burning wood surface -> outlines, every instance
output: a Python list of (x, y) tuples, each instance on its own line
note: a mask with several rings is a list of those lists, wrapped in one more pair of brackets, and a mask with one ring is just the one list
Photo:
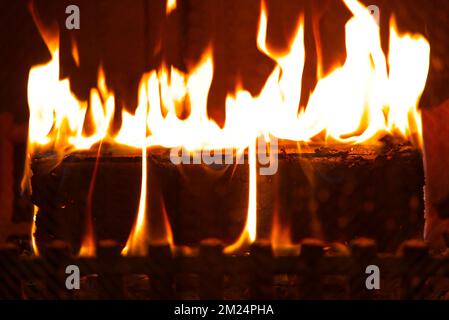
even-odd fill
[[(278, 52), (267, 45), (267, 37), (269, 16), (265, 2), (261, 2), (258, 33), (256, 41), (258, 50), (275, 64), (259, 94), (255, 95), (239, 86), (226, 94), (226, 119), (222, 127), (208, 115), (208, 94), (213, 84), (214, 74), (213, 47), (206, 49), (201, 61), (184, 72), (164, 64), (141, 78), (136, 112), (122, 111), (119, 130), (111, 130), (116, 117), (115, 94), (108, 86), (103, 71), (99, 72), (97, 87), (92, 89), (88, 100), (80, 100), (72, 93), (69, 79), (60, 79), (59, 40), (57, 28), (45, 27), (33, 6), (31, 11), (52, 56), (50, 63), (34, 67), (30, 72), (28, 91), (30, 115), (28, 153), (30, 157), (40, 152), (51, 151), (62, 159), (76, 150), (87, 150), (96, 144), (110, 143), (141, 150), (140, 179), (134, 176), (133, 181), (141, 181), (135, 222), (123, 254), (145, 254), (146, 244), (156, 231), (152, 231), (148, 219), (153, 215), (162, 215), (165, 222), (162, 228), (166, 237), (180, 215), (168, 207), (182, 198), (182, 193), (168, 202), (166, 193), (160, 200), (156, 189), (148, 188), (148, 180), (157, 175), (147, 161), (147, 148), (157, 146), (168, 148), (183, 147), (190, 152), (235, 149), (238, 155), (248, 149), (247, 189), (244, 182), (233, 190), (241, 190), (237, 199), (223, 197), (238, 208), (243, 202), (239, 197), (246, 196), (246, 216), (240, 236), (226, 251), (233, 252), (247, 246), (257, 239), (259, 197), (257, 168), (256, 153), (256, 141), (263, 138), (273, 144), (279, 138), (302, 143), (380, 144), (379, 138), (387, 134), (395, 135), (412, 142), (420, 149), (422, 132), (418, 103), (427, 79), (430, 45), (422, 35), (402, 34), (397, 30), (394, 18), (390, 18), (390, 38), (388, 55), (382, 50), (379, 25), (366, 8), (356, 0), (344, 0), (344, 4), (352, 15), (345, 25), (346, 57), (345, 62), (324, 71), (320, 60), (317, 65), (317, 83), (305, 105), (301, 105), (302, 85), (305, 62), (304, 17), (299, 17), (286, 50)], [(171, 182), (169, 192), (176, 195), (176, 189), (189, 190), (201, 189), (197, 194), (206, 194), (207, 184), (219, 188), (220, 180), (210, 173), (207, 178), (192, 178), (191, 185), (181, 186)], [(292, 175), (313, 190), (321, 164), (307, 163), (312, 169), (293, 169), (305, 177)], [(218, 199), (201, 196), (195, 197), (195, 192), (189, 201), (199, 202), (206, 207), (209, 215), (215, 210)], [(88, 217), (85, 221), (85, 243), (93, 244), (92, 219)], [(182, 209), (190, 220), (198, 217), (198, 208), (189, 214), (187, 203)], [(149, 207), (147, 193), (156, 198), (157, 208)], [(282, 191), (291, 192), (288, 186), (283, 186), (285, 178), (281, 177), (277, 183)], [(84, 171), (86, 181), (104, 181)], [(223, 206), (229, 210), (217, 215), (233, 217), (234, 210)], [(328, 154), (324, 167), (333, 165), (332, 156)], [(307, 202), (308, 210), (314, 214), (314, 205)], [(341, 156), (342, 170), (349, 164)], [(86, 212), (94, 211), (87, 202)], [(25, 188), (30, 173), (23, 179)], [(93, 191), (93, 182), (85, 188)], [(293, 200), (286, 205), (295, 208)], [(87, 194), (87, 201), (92, 200), (92, 194)], [(97, 173), (96, 164), (92, 172)], [(167, 15), (174, 12), (167, 9)], [(103, 191), (106, 197), (111, 193)], [(202, 221), (208, 221), (205, 214)], [(285, 210), (279, 207), (272, 210)]]

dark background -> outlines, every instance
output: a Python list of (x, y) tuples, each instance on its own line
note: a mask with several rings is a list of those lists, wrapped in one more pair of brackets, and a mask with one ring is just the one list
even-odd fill
[[(233, 91), (238, 81), (253, 94), (257, 94), (274, 66), (273, 62), (257, 50), (256, 39), (260, 10), (260, 0), (178, 0), (178, 8), (167, 18), (165, 14), (166, 0), (36, 0), (35, 5), (45, 23), (58, 23), (60, 27), (60, 39), (61, 77), (70, 77), (73, 91), (82, 99), (87, 99), (89, 88), (96, 85), (97, 73), (100, 63), (104, 66), (108, 84), (116, 94), (117, 104), (116, 127), (120, 124), (121, 107), (131, 111), (136, 107), (137, 87), (142, 74), (159, 66), (162, 60), (182, 70), (189, 70), (200, 58), (206, 47), (211, 43), (214, 49), (214, 77), (208, 103), (209, 115), (222, 125), (224, 119), (224, 101), (227, 93)], [(280, 50), (286, 47), (300, 15), (305, 14), (306, 64), (304, 74), (302, 104), (306, 103), (309, 93), (315, 85), (316, 73), (316, 38), (320, 41), (323, 53), (325, 72), (336, 62), (345, 60), (344, 24), (351, 15), (342, 2), (337, 0), (267, 0), (268, 16), (268, 44), (271, 48)], [(0, 0), (0, 112), (12, 112), (15, 124), (25, 124), (28, 116), (26, 87), (30, 66), (49, 60), (50, 56), (36, 28), (29, 12), (27, 0)], [(431, 42), (431, 70), (421, 105), (425, 107), (438, 105), (449, 97), (447, 86), (449, 79), (449, 0), (375, 0), (363, 2), (367, 5), (374, 4), (380, 7), (383, 48), (388, 49), (388, 28), (390, 15), (394, 11), (400, 30), (421, 33)], [(79, 5), (81, 12), (81, 30), (69, 31), (65, 29), (65, 8), (71, 4)], [(20, 178), (23, 160), (19, 156), (24, 153), (23, 145), (17, 145), (16, 180)], [(80, 54), (80, 67), (76, 66), (71, 53), (71, 41), (76, 41)], [(17, 219), (29, 219), (29, 214), (21, 214), (19, 209)]]

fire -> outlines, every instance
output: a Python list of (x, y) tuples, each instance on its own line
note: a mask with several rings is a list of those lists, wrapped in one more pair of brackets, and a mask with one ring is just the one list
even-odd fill
[(72, 52), (72, 56), (77, 67), (81, 66), (80, 65), (80, 57), (78, 47), (76, 42), (74, 38), (72, 36), (71, 40)]
[(85, 218), (85, 227), (84, 236), (82, 240), (81, 247), (79, 252), (79, 256), (84, 257), (91, 257), (96, 255), (95, 236), (93, 224), (93, 214), (92, 210), (93, 196), (95, 188), (96, 179), (98, 171), (100, 158), (101, 154), (101, 148), (102, 144), (100, 143), (99, 148), (98, 146), (97, 156), (90, 183), (87, 198)]
[(147, 222), (147, 181), (148, 177), (147, 172), (147, 162), (146, 133), (146, 116), (148, 107), (145, 91), (145, 83), (143, 83), (140, 90), (142, 93), (138, 108), (136, 109), (135, 116), (129, 116), (130, 122), (133, 122), (136, 133), (141, 137), (142, 161), (142, 169), (141, 190), (138, 211), (136, 220), (127, 243), (122, 251), (122, 255), (146, 255), (148, 243)]
[[(69, 79), (60, 79), (58, 33), (53, 29), (44, 28), (35, 14), (35, 20), (53, 58), (48, 63), (33, 67), (29, 73), (28, 100), (30, 111), (28, 157), (37, 152), (50, 150), (62, 156), (76, 150), (90, 149), (96, 143), (107, 142), (142, 151), (142, 175), (140, 201), (136, 221), (122, 254), (145, 254), (151, 235), (149, 236), (147, 195), (153, 191), (147, 189), (148, 173), (147, 162), (148, 148), (157, 146), (168, 148), (182, 147), (191, 152), (203, 150), (235, 149), (239, 155), (247, 150), (249, 166), (249, 182), (247, 218), (245, 227), (237, 241), (225, 249), (226, 253), (234, 252), (253, 242), (257, 236), (257, 155), (256, 140), (262, 136), (304, 142), (323, 139), (323, 143), (330, 141), (341, 143), (375, 143), (385, 134), (399, 135), (421, 147), (421, 121), (418, 104), (426, 83), (429, 67), (430, 45), (422, 35), (399, 34), (393, 18), (390, 22), (390, 43), (388, 56), (381, 49), (379, 27), (364, 6), (355, 0), (343, 0), (353, 15), (346, 25), (346, 60), (327, 74), (322, 74), (322, 65), (317, 65), (319, 80), (306, 106), (300, 105), (302, 81), (305, 61), (304, 28), (303, 17), (299, 19), (295, 33), (286, 52), (273, 52), (266, 44), (267, 24), (269, 16), (262, 1), (257, 42), (258, 49), (277, 64), (257, 97), (242, 88), (238, 88), (226, 98), (226, 121), (222, 128), (207, 114), (207, 98), (214, 74), (214, 66), (211, 48), (206, 51), (200, 63), (186, 73), (164, 65), (144, 76), (139, 89), (139, 102), (135, 115), (123, 110), (121, 128), (114, 135), (110, 129), (116, 111), (114, 93), (107, 88), (104, 74), (100, 69), (97, 87), (91, 90), (89, 101), (81, 101), (71, 92)], [(167, 243), (172, 244), (171, 228), (164, 212)], [(168, 0), (166, 10), (167, 15), (176, 9), (177, 0)], [(79, 64), (79, 55), (76, 44), (72, 44), (74, 60)], [(85, 131), (86, 118), (92, 121), (93, 125), (88, 135)], [(184, 120), (180, 118), (180, 113), (189, 114)]]
[[(389, 57), (390, 74), (388, 90), (389, 88), (390, 116), (388, 126), (391, 130), (396, 129), (404, 136), (422, 146), (422, 131), (421, 114), (417, 107), (417, 104), (425, 87), (429, 66), (430, 47), (427, 41), (423, 37), (415, 35), (408, 35), (400, 36), (396, 30), (394, 18), (391, 22), (390, 52)], [(418, 60), (419, 64), (415, 64)]]
[(237, 241), (233, 244), (225, 248), (224, 252), (229, 254), (235, 252), (249, 244), (255, 241), (256, 237), (257, 227), (257, 172), (256, 153), (256, 149), (255, 142), (249, 146), (248, 154), (249, 162), (249, 186), (248, 203), (247, 218), (244, 229)]
[(37, 245), (35, 236), (36, 228), (36, 222), (37, 216), (39, 209), (37, 206), (33, 206), (33, 218), (31, 228), (31, 246), (35, 255), (38, 256), (39, 256), (39, 250)]
[(166, 14), (169, 15), (172, 11), (176, 10), (177, 6), (177, 0), (167, 0), (166, 5)]
[(173, 235), (170, 224), (168, 216), (168, 214), (165, 207), (164, 201), (162, 198), (160, 199), (162, 218), (163, 222), (162, 233), (162, 239), (156, 239), (151, 241), (158, 243), (165, 243), (169, 245), (173, 250), (174, 246), (174, 242)]

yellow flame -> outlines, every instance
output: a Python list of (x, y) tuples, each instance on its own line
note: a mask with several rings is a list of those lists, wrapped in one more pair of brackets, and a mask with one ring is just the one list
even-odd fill
[(271, 236), (270, 240), (272, 245), (273, 251), (275, 254), (279, 251), (287, 247), (292, 245), (290, 229), (287, 225), (283, 225), (279, 217), (279, 213), (275, 211), (272, 223)]
[(141, 192), (138, 211), (137, 218), (127, 242), (126, 245), (122, 251), (122, 255), (126, 256), (129, 255), (145, 255), (147, 251), (148, 242), (147, 227), (146, 211), (147, 179), (147, 156), (146, 147), (142, 147), (142, 177)]
[(35, 204), (33, 207), (33, 217), (31, 227), (31, 243), (34, 255), (37, 256), (39, 256), (39, 250), (36, 241), (35, 233), (36, 231), (36, 220), (39, 209)]
[(177, 8), (177, 0), (167, 0), (166, 5), (166, 14), (167, 16), (173, 11)]
[(256, 144), (254, 143), (249, 146), (248, 154), (249, 162), (249, 180), (248, 203), (247, 217), (244, 229), (237, 241), (231, 245), (226, 247), (223, 251), (227, 254), (231, 254), (241, 250), (256, 240), (257, 230), (257, 174), (256, 151)]
[(136, 110), (135, 115), (128, 120), (134, 123), (134, 127), (142, 138), (140, 139), (142, 151), (142, 168), (141, 191), (137, 216), (136, 221), (134, 225), (125, 247), (122, 251), (122, 255), (145, 255), (147, 252), (148, 243), (147, 222), (147, 178), (148, 180), (147, 166), (146, 128), (147, 102), (145, 91), (146, 93), (144, 81), (140, 87), (141, 94), (138, 108)]
[(295, 138), (292, 132), (298, 126), (298, 115), (301, 92), (302, 77), (305, 60), (304, 35), (304, 29), (302, 16), (300, 19), (295, 34), (288, 50), (281, 54), (269, 51), (266, 45), (267, 24), (268, 20), (264, 3), (262, 2), (257, 43), (259, 50), (275, 61), (277, 65), (268, 79), (258, 99), (260, 105), (265, 108), (266, 115), (264, 127), (264, 131), (269, 131), (275, 136), (285, 138)]

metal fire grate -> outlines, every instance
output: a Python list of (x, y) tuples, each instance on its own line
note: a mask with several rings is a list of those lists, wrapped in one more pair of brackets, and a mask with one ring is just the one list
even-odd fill
[[(95, 277), (95, 299), (176, 299), (183, 298), (222, 299), (227, 297), (226, 288), (234, 286), (242, 289), (243, 295), (234, 295), (230, 298), (247, 299), (273, 299), (282, 298), (277, 295), (275, 289), (279, 284), (279, 279), (297, 279), (288, 283), (289, 290), (297, 293), (283, 298), (322, 299), (330, 296), (324, 279), (334, 277), (342, 280), (344, 284), (337, 291), (334, 287), (334, 298), (367, 299), (383, 298), (382, 289), (396, 287), (398, 294), (389, 297), (405, 299), (417, 299), (428, 298), (429, 280), (449, 277), (449, 258), (431, 256), (425, 244), (416, 240), (411, 240), (404, 243), (400, 254), (388, 255), (378, 253), (374, 241), (367, 239), (358, 239), (352, 242), (348, 252), (328, 252), (327, 247), (320, 241), (308, 238), (302, 242), (300, 255), (274, 256), (269, 242), (255, 242), (246, 255), (232, 256), (222, 254), (223, 244), (215, 240), (203, 241), (195, 254), (173, 254), (169, 246), (158, 244), (149, 246), (148, 255), (144, 257), (124, 257), (120, 255), (121, 246), (111, 241), (101, 241), (95, 258), (71, 257), (69, 245), (59, 241), (54, 242), (38, 257), (20, 256), (18, 248), (13, 245), (3, 246), (0, 250), (0, 299), (83, 299), (87, 297), (78, 295), (78, 290), (68, 290), (65, 283), (67, 278), (66, 269), (68, 265), (78, 266), (82, 278)], [(367, 290), (365, 283), (367, 278), (366, 269), (370, 265), (379, 266), (382, 286), (381, 290)], [(147, 293), (139, 296), (129, 294), (126, 283), (134, 274), (135, 279), (149, 279)], [(37, 282), (44, 288), (43, 293), (32, 297), (29, 292), (38, 287)], [(187, 290), (197, 290), (193, 295), (183, 296)], [(189, 284), (192, 276), (196, 276), (196, 285)]]

